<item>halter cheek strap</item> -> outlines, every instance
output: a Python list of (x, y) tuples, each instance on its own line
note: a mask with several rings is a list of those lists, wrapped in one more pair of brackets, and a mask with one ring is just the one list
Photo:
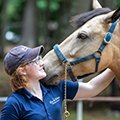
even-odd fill
[(119, 17), (119, 19), (112, 23), (112, 24), (105, 36), (102, 43), (96, 52), (87, 56), (83, 57), (75, 58), (76, 59), (72, 61), (68, 61), (66, 57), (64, 56), (59, 48), (58, 44), (57, 44), (53, 47), (54, 51), (58, 57), (62, 62), (63, 63), (68, 63), (67, 71), (70, 77), (73, 81), (76, 81), (77, 80), (72, 71), (72, 66), (73, 66), (82, 62), (89, 61), (87, 60), (95, 59), (96, 63), (95, 70), (95, 72), (83, 75), (84, 76), (77, 76), (77, 78), (82, 78), (91, 74), (93, 74), (98, 71), (98, 69), (102, 53), (102, 52), (108, 43), (110, 43), (112, 39), (112, 34), (114, 31), (118, 22), (120, 19)]

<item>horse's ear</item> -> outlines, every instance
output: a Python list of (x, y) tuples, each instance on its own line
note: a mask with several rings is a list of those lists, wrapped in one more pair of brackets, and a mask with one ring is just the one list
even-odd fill
[(114, 22), (119, 18), (120, 18), (120, 8), (118, 8), (113, 14), (111, 18), (113, 23)]
[(94, 10), (95, 9), (102, 8), (102, 7), (98, 1), (99, 0), (92, 0), (92, 5)]
[(120, 8), (118, 8), (118, 9), (107, 14), (107, 17), (106, 15), (104, 19), (107, 23), (111, 23), (115, 22), (119, 17), (120, 19)]

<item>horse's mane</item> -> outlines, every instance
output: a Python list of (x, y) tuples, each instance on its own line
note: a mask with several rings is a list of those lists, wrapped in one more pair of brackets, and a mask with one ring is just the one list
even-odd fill
[(102, 14), (105, 14), (111, 11), (109, 8), (100, 8), (87, 12), (74, 16), (70, 21), (73, 27), (74, 26), (76, 28), (78, 28), (82, 26), (84, 24), (89, 20), (94, 17)]

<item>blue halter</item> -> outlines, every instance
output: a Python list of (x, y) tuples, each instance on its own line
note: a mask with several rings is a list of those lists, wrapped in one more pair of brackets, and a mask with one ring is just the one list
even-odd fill
[[(99, 48), (96, 52), (87, 56), (83, 57), (76, 58), (76, 59), (72, 61), (68, 61), (66, 57), (64, 56), (59, 48), (58, 44), (56, 44), (53, 48), (56, 54), (60, 60), (64, 63), (69, 63), (69, 65), (67, 69), (67, 71), (70, 77), (73, 81), (76, 81), (77, 80), (72, 71), (72, 67), (70, 66), (73, 66), (82, 62), (89, 61), (87, 60), (95, 59), (96, 63), (95, 72), (93, 73), (97, 72), (98, 70), (99, 65), (102, 53), (102, 52), (108, 43), (110, 43), (112, 39), (112, 34), (114, 31), (117, 24), (120, 19), (118, 19), (114, 22), (113, 22), (111, 26), (105, 36), (102, 43)], [(94, 74), (92, 73), (87, 74), (82, 76), (77, 76), (77, 78), (81, 78), (91, 74)]]

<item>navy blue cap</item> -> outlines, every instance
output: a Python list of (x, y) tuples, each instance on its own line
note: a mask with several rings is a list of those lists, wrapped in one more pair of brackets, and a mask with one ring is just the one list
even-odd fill
[(9, 74), (7, 75), (12, 75), (12, 74), (18, 67), (19, 66), (22, 64), (29, 62), (35, 58), (43, 52), (44, 48), (42, 45), (38, 47), (32, 48), (22, 45), (18, 45), (20, 46), (17, 46), (13, 48), (5, 55), (4, 59), (4, 63), (5, 71)]

